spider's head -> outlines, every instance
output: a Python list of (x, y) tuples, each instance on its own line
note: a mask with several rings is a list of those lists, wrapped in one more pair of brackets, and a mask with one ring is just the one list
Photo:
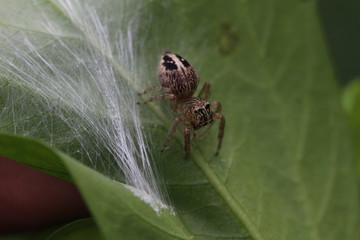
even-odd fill
[(202, 99), (198, 98), (194, 98), (191, 102), (189, 107), (187, 113), (185, 114), (187, 119), (191, 124), (193, 129), (196, 130), (213, 122), (213, 112), (211, 108), (211, 104), (208, 102)]

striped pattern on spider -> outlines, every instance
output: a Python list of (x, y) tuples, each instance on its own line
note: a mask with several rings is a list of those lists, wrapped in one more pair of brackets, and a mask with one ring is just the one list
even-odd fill
[(220, 120), (217, 149), (214, 155), (218, 155), (221, 147), (224, 133), (225, 123), (225, 117), (220, 113), (221, 109), (221, 104), (215, 101), (211, 102), (206, 101), (209, 94), (210, 84), (206, 82), (197, 97), (193, 97), (194, 93), (197, 88), (200, 79), (193, 68), (187, 60), (177, 54), (167, 51), (161, 56), (158, 68), (158, 78), (162, 86), (149, 87), (138, 95), (147, 94), (150, 91), (162, 91), (164, 94), (151, 97), (150, 99), (137, 103), (140, 104), (144, 104), (162, 99), (169, 99), (171, 102), (171, 109), (176, 115), (161, 151), (162, 152), (168, 146), (174, 135), (179, 123), (183, 122), (183, 130), (185, 145), (185, 158), (188, 158), (190, 154), (190, 148), (191, 134), (195, 135), (194, 131), (206, 126), (207, 126), (203, 134), (207, 133), (213, 124), (214, 120)]

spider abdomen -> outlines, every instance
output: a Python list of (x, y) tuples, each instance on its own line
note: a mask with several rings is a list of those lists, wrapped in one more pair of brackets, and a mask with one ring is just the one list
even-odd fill
[(160, 82), (162, 87), (171, 89), (172, 93), (177, 96), (178, 99), (182, 99), (191, 97), (195, 91), (197, 87), (199, 82), (199, 78), (194, 69), (185, 59), (177, 54), (169, 52), (165, 52), (161, 58), (158, 68), (158, 78)]

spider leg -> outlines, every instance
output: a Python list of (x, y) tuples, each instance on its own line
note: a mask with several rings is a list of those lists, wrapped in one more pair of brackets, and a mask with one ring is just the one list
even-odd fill
[(219, 130), (218, 137), (218, 141), (217, 152), (216, 150), (215, 155), (218, 155), (221, 147), (224, 133), (225, 124), (225, 120), (224, 116), (220, 113), (216, 112), (214, 118), (220, 120)]
[(191, 135), (191, 131), (189, 127), (185, 126), (183, 130), (184, 135), (185, 149), (185, 159), (188, 159), (190, 155), (190, 147)]
[(205, 130), (200, 134), (196, 136), (195, 135), (195, 139), (200, 140), (204, 138), (209, 132), (212, 126), (213, 126), (213, 122), (207, 125)]
[(142, 92), (138, 93), (138, 95), (142, 95), (147, 93), (151, 91), (161, 91), (169, 94), (170, 92), (171, 94), (171, 89), (169, 88), (158, 86), (153, 86), (155, 87), (150, 87), (146, 89)]
[(206, 82), (205, 82), (202, 89), (201, 90), (198, 96), (200, 98), (207, 99), (209, 97), (210, 91), (210, 85), (211, 87), (210, 83)]
[(165, 95), (160, 95), (154, 96), (147, 100), (141, 102), (137, 102), (137, 104), (147, 104), (145, 103), (156, 101), (162, 99), (176, 99), (176, 95), (172, 94), (163, 94)]
[(221, 106), (220, 102), (214, 101), (212, 103), (211, 101), (211, 106), (215, 106), (216, 107), (214, 112), (216, 113), (220, 113), (221, 111)]
[(167, 146), (168, 146), (172, 139), (177, 128), (179, 123), (184, 120), (183, 119), (181, 116), (175, 118), (169, 131), (164, 144), (163, 145), (162, 149), (159, 151), (163, 152)]

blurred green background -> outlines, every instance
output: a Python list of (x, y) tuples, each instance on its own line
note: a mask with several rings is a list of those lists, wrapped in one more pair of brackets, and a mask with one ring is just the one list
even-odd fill
[(351, 82), (351, 80), (359, 76), (360, 76), (360, 31), (360, 1), (356, 0), (345, 0), (341, 1), (331, 0), (319, 0), (318, 7), (319, 15), (323, 26), (325, 39), (328, 45), (329, 53), (340, 84), (343, 86)]
[(318, 7), (319, 15), (330, 57), (342, 93), (344, 109), (347, 115), (348, 120), (353, 142), (353, 146), (358, 176), (360, 180), (360, 1), (356, 0), (345, 0), (341, 1), (331, 0), (319, 0)]

